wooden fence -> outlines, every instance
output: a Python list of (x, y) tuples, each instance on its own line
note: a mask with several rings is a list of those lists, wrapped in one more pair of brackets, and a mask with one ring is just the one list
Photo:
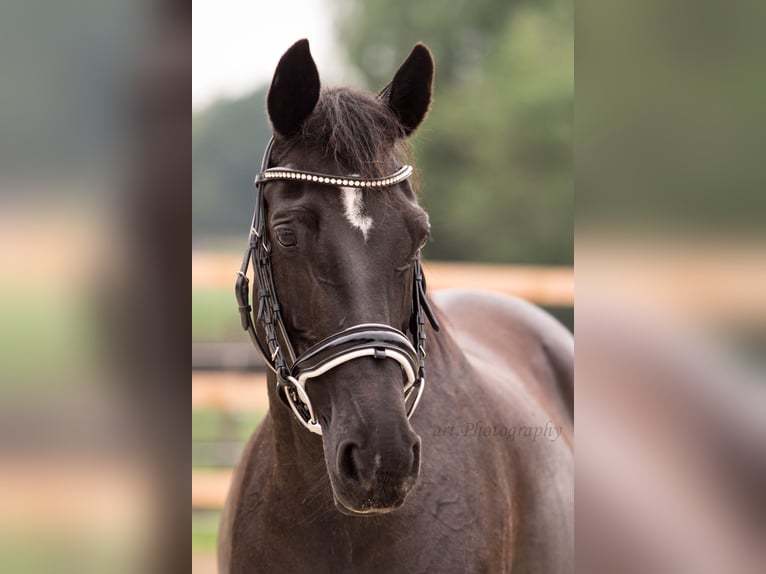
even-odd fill
[[(438, 262), (425, 261), (423, 265), (430, 290), (449, 288), (465, 288), (495, 291), (514, 295), (544, 306), (572, 306), (574, 298), (574, 286), (573, 269), (569, 267), (496, 265), (489, 264)], [(241, 263), (240, 257), (196, 252), (192, 254), (192, 287), (210, 289), (233, 289), (235, 278)]]

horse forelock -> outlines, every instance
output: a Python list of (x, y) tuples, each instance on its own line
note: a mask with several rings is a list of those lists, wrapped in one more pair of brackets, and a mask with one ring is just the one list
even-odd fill
[(403, 138), (403, 129), (390, 109), (373, 95), (346, 88), (327, 88), (322, 90), (317, 105), (296, 136), (276, 143), (273, 154), (273, 161), (278, 164), (285, 161), (286, 156), (298, 148), (310, 153), (315, 153), (333, 165), (326, 166), (328, 171), (341, 170), (345, 173), (355, 173), (367, 178), (381, 177), (389, 173), (394, 164), (408, 163), (409, 149)]

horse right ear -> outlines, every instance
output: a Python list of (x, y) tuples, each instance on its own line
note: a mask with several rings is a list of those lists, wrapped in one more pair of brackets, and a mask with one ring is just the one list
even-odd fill
[(308, 39), (302, 39), (289, 48), (281, 58), (277, 66), (267, 97), (267, 110), (274, 132), (284, 137), (289, 138), (296, 134), (313, 110), (319, 98), (320, 84), (317, 68), (310, 52)]
[(434, 72), (434, 61), (428, 48), (423, 43), (417, 43), (406, 60), (397, 71), (392, 81), (378, 94), (378, 98), (386, 103), (396, 116), (403, 129), (407, 137), (421, 124), (427, 113), (431, 103)]

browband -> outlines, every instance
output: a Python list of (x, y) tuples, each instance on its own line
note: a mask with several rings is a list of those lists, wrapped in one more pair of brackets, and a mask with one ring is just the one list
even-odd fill
[(395, 185), (409, 178), (413, 172), (412, 166), (406, 165), (386, 177), (368, 179), (355, 176), (346, 176), (342, 177), (320, 173), (297, 170), (289, 168), (269, 168), (256, 175), (255, 184), (278, 180), (301, 180), (336, 186), (359, 188), (379, 188)]

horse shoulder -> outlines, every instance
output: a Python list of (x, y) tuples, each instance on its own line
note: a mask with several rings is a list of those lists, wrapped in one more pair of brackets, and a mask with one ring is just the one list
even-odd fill
[(462, 290), (443, 290), (434, 293), (431, 298), (441, 311), (444, 321), (471, 361), (483, 370), (502, 371), (516, 377), (541, 404), (565, 426), (572, 429), (574, 417), (574, 344), (572, 334), (553, 317), (540, 308), (519, 298), (490, 292)]

